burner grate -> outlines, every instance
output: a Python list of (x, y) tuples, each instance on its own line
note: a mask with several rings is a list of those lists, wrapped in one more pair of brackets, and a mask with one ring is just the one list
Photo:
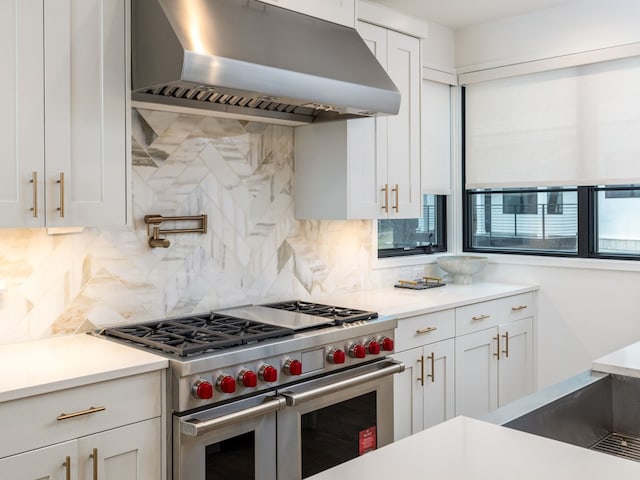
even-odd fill
[(333, 319), (335, 324), (339, 325), (344, 323), (362, 320), (370, 320), (378, 317), (377, 312), (370, 312), (362, 310), (347, 308), (301, 301), (287, 301), (262, 305), (265, 307), (273, 308), (315, 316)]
[(149, 322), (105, 329), (101, 334), (158, 350), (182, 357), (192, 355), (199, 354), (290, 335), (295, 332), (291, 329), (215, 313), (153, 322)]

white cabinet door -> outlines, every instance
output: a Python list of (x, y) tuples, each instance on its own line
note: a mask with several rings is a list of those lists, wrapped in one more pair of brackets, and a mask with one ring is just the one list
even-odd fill
[(453, 338), (424, 346), (424, 365), (425, 371), (424, 386), (423, 419), (422, 429), (428, 428), (451, 418), (455, 415), (455, 344)]
[(0, 113), (0, 151), (2, 155), (0, 162), (0, 227), (35, 227), (44, 225), (44, 211), (40, 209), (44, 203), (43, 188), (44, 164), (43, 30), (43, 2), (39, 0), (0, 0), (0, 43), (2, 47), (3, 68), (0, 72), (0, 94), (2, 98)]
[(421, 84), (420, 69), (420, 43), (418, 39), (389, 30), (387, 34), (387, 71), (394, 83), (401, 93), (401, 103), (398, 115), (388, 117), (386, 154), (387, 160), (386, 181), (380, 180), (380, 184), (387, 183), (389, 190), (389, 207), (388, 218), (421, 218), (420, 158), (420, 88)]
[[(77, 480), (77, 447), (76, 440), (59, 444), (0, 459), (0, 477), (9, 480), (64, 480), (68, 479)], [(67, 477), (67, 469), (69, 469), (69, 477)]]
[(533, 348), (533, 319), (530, 317), (525, 319), (516, 321), (499, 327), (501, 356), (499, 361), (498, 404), (502, 406), (534, 391), (533, 382), (534, 375)]
[(161, 478), (161, 427), (159, 418), (153, 419), (110, 430), (97, 434), (81, 438), (78, 442), (78, 447), (80, 467), (80, 480), (90, 480), (94, 479), (94, 467), (98, 478), (104, 480), (144, 480)]
[(454, 369), (455, 359), (453, 338), (394, 354), (393, 358), (405, 364), (405, 371), (398, 375), (394, 376), (394, 439), (398, 440), (453, 417), (455, 403), (454, 388), (455, 382)]
[(498, 370), (497, 347), (497, 328), (490, 328), (455, 338), (455, 359), (456, 377), (455, 381), (456, 415), (464, 415), (474, 417), (487, 413), (498, 407)]
[(355, 0), (324, 0), (320, 1), (316, 0), (260, 0), (260, 1), (278, 6), (336, 23), (342, 24), (350, 27), (354, 27), (355, 21)]
[(45, 101), (46, 222), (48, 226), (73, 226), (122, 225), (126, 223), (127, 114), (127, 72), (126, 61), (127, 37), (126, 22), (127, 0), (46, 0), (44, 23), (46, 54), (44, 59)]
[(394, 354), (392, 358), (405, 364), (405, 369), (402, 373), (394, 375), (394, 442), (422, 430), (423, 420), (423, 412), (424, 390), (421, 385), (421, 377), (424, 367), (422, 363), (423, 359), (423, 349), (421, 347)]

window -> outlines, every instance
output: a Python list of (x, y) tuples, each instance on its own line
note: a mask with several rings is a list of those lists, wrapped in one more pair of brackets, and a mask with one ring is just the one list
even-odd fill
[[(466, 190), (465, 227), (465, 251), (553, 255), (597, 258), (640, 259), (640, 185), (596, 186), (526, 189), (504, 191), (499, 189)], [(534, 214), (531, 203), (534, 196), (536, 201), (536, 209)], [(515, 201), (518, 196), (527, 200)], [(510, 206), (505, 208), (505, 198)]]
[(596, 198), (597, 220), (595, 226), (597, 234), (595, 247), (596, 253), (600, 256), (640, 256), (640, 185), (610, 187), (600, 186), (595, 188)]
[(640, 104), (640, 55), (470, 83), (462, 89), (463, 185), (463, 250), (472, 251), (640, 260)]
[(488, 189), (472, 190), (467, 192), (468, 209), (467, 209), (469, 241), (466, 246), (470, 249), (502, 251), (553, 252), (569, 254), (576, 254), (578, 225), (577, 208), (577, 189), (573, 187), (560, 190), (540, 189), (511, 189), (507, 191), (499, 189)]
[(430, 253), (446, 251), (446, 243), (445, 239), (446, 229), (446, 195), (423, 195), (423, 216), (417, 219), (383, 220), (378, 220), (378, 258)]

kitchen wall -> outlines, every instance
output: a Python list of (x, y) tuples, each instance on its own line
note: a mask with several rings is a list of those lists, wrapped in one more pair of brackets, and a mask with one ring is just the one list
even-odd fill
[[(132, 119), (132, 159), (133, 223), (131, 227), (86, 229), (76, 234), (50, 235), (43, 229), (0, 229), (0, 279), (7, 289), (0, 292), (0, 344), (72, 333), (107, 324), (140, 321), (269, 299), (305, 298), (369, 288), (395, 280), (398, 270), (372, 270), (375, 253), (373, 221), (296, 221), (293, 216), (293, 128), (249, 122), (134, 109)], [(152, 249), (147, 246), (148, 233), (142, 217), (151, 213), (166, 215), (209, 214), (208, 234), (169, 235), (169, 249)]]

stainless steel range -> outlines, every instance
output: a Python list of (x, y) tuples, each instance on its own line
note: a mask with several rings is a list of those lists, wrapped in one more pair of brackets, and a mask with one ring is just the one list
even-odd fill
[(227, 309), (215, 312), (105, 329), (100, 333), (113, 340), (128, 343), (135, 347), (153, 349), (170, 359), (169, 397), (173, 431), (172, 468), (174, 480), (247, 479), (291, 480), (307, 477), (393, 441), (393, 374), (402, 371), (404, 366), (386, 357), (393, 352), (395, 319), (381, 318), (374, 312), (296, 301)]

